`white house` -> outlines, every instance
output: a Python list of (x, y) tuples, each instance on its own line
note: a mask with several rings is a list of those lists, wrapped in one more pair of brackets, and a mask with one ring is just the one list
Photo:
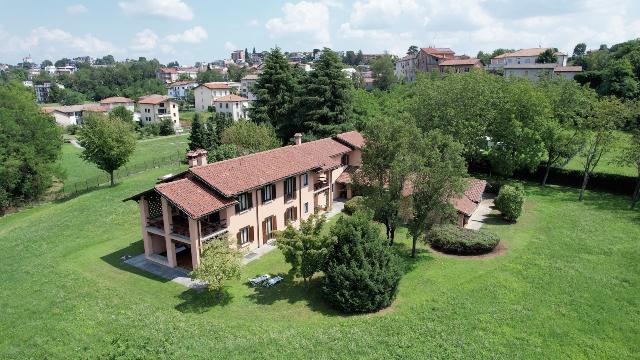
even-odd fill
[(258, 74), (251, 74), (244, 76), (241, 80), (240, 91), (239, 91), (242, 96), (246, 97), (250, 101), (255, 101), (257, 97), (256, 96), (251, 90), (252, 90), (253, 85), (257, 82), (258, 78)]
[(100, 100), (100, 105), (104, 106), (110, 111), (117, 107), (121, 106), (125, 107), (128, 111), (135, 112), (135, 104), (134, 100), (124, 97), (111, 97)]
[(108, 111), (107, 107), (96, 104), (80, 104), (80, 105), (45, 107), (41, 108), (43, 112), (53, 115), (56, 121), (56, 123), (62, 126), (77, 125), (81, 125), (83, 122), (83, 116), (88, 112), (98, 112), (105, 113)]
[(64, 86), (61, 84), (46, 82), (42, 84), (33, 84), (34, 89), (36, 97), (36, 101), (39, 103), (44, 103), (49, 102), (50, 91), (52, 86), (56, 86), (60, 89), (64, 89)]
[(504, 65), (504, 77), (510, 77), (515, 76), (528, 78), (533, 81), (538, 80), (541, 74), (545, 72), (549, 72), (569, 79), (573, 79), (576, 73), (582, 72), (582, 66), (559, 66), (555, 63), (543, 64), (528, 64), (510, 64)]
[(249, 99), (234, 94), (226, 95), (225, 96), (219, 97), (214, 100), (214, 107), (217, 113), (221, 113), (230, 114), (234, 121), (247, 118), (248, 116), (247, 111), (249, 107)]
[(208, 82), (200, 85), (194, 88), (195, 104), (195, 110), (199, 112), (208, 111), (209, 106), (213, 106), (213, 102), (216, 98), (228, 95), (231, 93), (229, 83), (225, 82)]
[(193, 89), (197, 87), (198, 83), (195, 81), (178, 81), (167, 85), (166, 86), (168, 90), (168, 95), (174, 98), (179, 99), (184, 99), (187, 95), (188, 91)]
[(416, 71), (417, 55), (407, 55), (402, 58), (396, 61), (395, 66), (395, 74), (398, 79), (403, 80), (410, 82), (415, 81), (416, 77)]
[[(539, 55), (551, 48), (530, 48), (528, 49), (522, 49), (514, 52), (502, 54), (492, 58), (488, 68), (490, 70), (495, 70), (503, 68), (507, 65), (521, 65), (536, 64), (536, 60)], [(568, 56), (561, 52), (555, 52), (554, 54), (557, 58), (556, 66), (566, 66)]]
[(140, 114), (140, 122), (144, 125), (151, 123), (158, 123), (165, 119), (170, 119), (173, 123), (175, 129), (180, 128), (179, 117), (179, 111), (177, 103), (169, 96), (161, 95), (157, 95), (152, 95), (140, 97), (138, 101), (138, 111)]

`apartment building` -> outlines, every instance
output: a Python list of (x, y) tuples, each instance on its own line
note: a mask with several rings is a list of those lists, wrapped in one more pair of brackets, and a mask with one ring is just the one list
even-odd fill
[(395, 66), (395, 75), (399, 80), (403, 80), (407, 82), (412, 82), (416, 80), (417, 55), (407, 55), (402, 58), (396, 61)]
[(195, 81), (178, 81), (173, 83), (166, 85), (168, 91), (168, 95), (174, 98), (179, 99), (185, 99), (189, 91), (196, 88), (199, 84)]
[(128, 111), (135, 112), (135, 104), (134, 100), (124, 97), (110, 97), (100, 100), (100, 105), (105, 106), (109, 112), (110, 111), (117, 107), (121, 106), (125, 107)]
[(161, 68), (156, 71), (156, 77), (164, 83), (172, 83), (178, 80), (179, 76), (177, 68), (171, 67), (164, 67), (166, 68)]
[(288, 223), (297, 225), (301, 219), (307, 219), (312, 213), (330, 210), (335, 199), (342, 197), (351, 198), (351, 175), (361, 164), (361, 151), (365, 139), (357, 132), (353, 131), (306, 143), (301, 142), (302, 134), (295, 134), (296, 144), (223, 161), (207, 164), (206, 151), (200, 150), (187, 153), (190, 168), (186, 171), (163, 179), (152, 188), (126, 199), (138, 201), (145, 255), (147, 259), (171, 267), (195, 268), (199, 265), (202, 246), (209, 241), (215, 241), (222, 236), (228, 236), (233, 239), (233, 247), (242, 250), (255, 249), (275, 239), (275, 231), (285, 228)]
[(170, 119), (174, 125), (174, 129), (180, 128), (179, 117), (179, 109), (177, 103), (172, 97), (164, 95), (158, 95), (154, 94), (154, 95), (145, 96), (138, 99), (138, 111), (140, 114), (140, 120), (141, 124), (158, 123), (165, 119)]
[(528, 78), (533, 81), (537, 81), (542, 73), (552, 73), (556, 75), (565, 77), (566, 78), (572, 80), (576, 74), (582, 71), (582, 66), (559, 66), (555, 63), (537, 64), (525, 63), (527, 64), (510, 64), (504, 65), (504, 77), (510, 77), (515, 76)]
[(231, 94), (231, 90), (229, 82), (208, 82), (200, 85), (194, 88), (195, 105), (195, 111), (201, 112), (208, 111), (209, 107), (214, 105), (214, 99)]
[(251, 91), (253, 86), (258, 80), (258, 74), (250, 74), (245, 76), (241, 79), (240, 86), (240, 95), (244, 96), (250, 101), (255, 101), (257, 98), (255, 94)]
[(76, 105), (43, 107), (42, 112), (53, 115), (54, 118), (57, 124), (64, 127), (71, 125), (83, 125), (83, 118), (86, 114), (91, 112), (104, 113), (108, 112), (109, 109), (105, 106), (97, 104), (80, 104)]
[[(488, 68), (490, 70), (496, 70), (501, 69), (508, 65), (521, 65), (536, 64), (536, 60), (539, 55), (551, 48), (528, 48), (526, 49), (521, 49), (514, 52), (506, 53), (492, 58)], [(555, 52), (554, 54), (557, 58), (556, 66), (561, 67), (566, 66), (568, 56), (561, 52)]]
[(215, 111), (219, 113), (230, 114), (231, 118), (235, 121), (248, 118), (249, 99), (244, 97), (233, 94), (222, 96), (214, 99), (213, 104)]
[(447, 60), (455, 59), (455, 52), (449, 48), (440, 48), (428, 47), (426, 48), (421, 48), (417, 55), (415, 66), (417, 71), (428, 72), (435, 71), (439, 71), (439, 66), (440, 62)]

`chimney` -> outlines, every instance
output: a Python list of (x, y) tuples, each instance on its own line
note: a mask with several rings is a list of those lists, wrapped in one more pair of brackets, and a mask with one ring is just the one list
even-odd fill
[(300, 133), (296, 133), (295, 135), (294, 133), (295, 145), (300, 145), (302, 142), (302, 134)]
[(186, 156), (188, 160), (188, 162), (189, 168), (199, 166), (207, 165), (207, 156), (208, 152), (206, 150), (202, 149), (198, 149), (196, 150), (187, 152)]

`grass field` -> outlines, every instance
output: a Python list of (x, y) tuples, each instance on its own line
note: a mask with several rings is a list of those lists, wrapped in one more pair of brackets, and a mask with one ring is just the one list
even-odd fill
[[(631, 134), (619, 131), (617, 134), (616, 142), (614, 143), (612, 151), (604, 154), (595, 170), (598, 173), (606, 173), (630, 176), (634, 177), (638, 176), (638, 170), (632, 164), (624, 165), (617, 163), (617, 157), (619, 157), (626, 145), (630, 143), (631, 139)], [(576, 170), (583, 170), (582, 156), (576, 156), (564, 167), (565, 169)]]
[[(271, 289), (252, 289), (240, 281), (230, 283), (226, 300), (216, 304), (208, 293), (200, 293), (154, 277), (121, 263), (120, 256), (142, 253), (137, 204), (120, 200), (151, 186), (156, 177), (170, 171), (162, 168), (129, 178), (112, 188), (103, 188), (63, 202), (51, 203), (0, 218), (0, 244), (4, 250), (0, 278), (0, 358), (315, 358), (491, 358), (514, 359), (570, 358), (629, 359), (640, 354), (640, 212), (628, 210), (628, 198), (588, 191), (585, 202), (578, 203), (576, 190), (551, 186), (544, 190), (529, 185), (524, 215), (517, 224), (507, 225), (494, 218), (489, 227), (500, 235), (508, 250), (502, 255), (485, 259), (466, 259), (438, 256), (421, 246), (418, 259), (408, 263), (394, 306), (377, 314), (344, 317), (323, 304), (315, 284), (308, 289), (287, 276), (284, 282)], [(277, 250), (243, 268), (243, 279), (266, 272), (286, 274), (289, 268)], [(405, 230), (400, 232), (398, 250), (405, 255), (410, 252)]]
[[(153, 160), (158, 161), (165, 160), (169, 158), (177, 159), (184, 155), (186, 151), (188, 143), (188, 134), (178, 136), (160, 137), (138, 141), (135, 151), (126, 166), (133, 168), (138, 167), (142, 167), (145, 163), (150, 164)], [(103, 178), (106, 183), (108, 180), (108, 176), (105, 172), (100, 170), (93, 164), (82, 160), (79, 156), (82, 150), (69, 143), (64, 143), (60, 164), (67, 176), (64, 182), (66, 186), (72, 186), (77, 183), (82, 183), (88, 179), (92, 180), (99, 176)]]

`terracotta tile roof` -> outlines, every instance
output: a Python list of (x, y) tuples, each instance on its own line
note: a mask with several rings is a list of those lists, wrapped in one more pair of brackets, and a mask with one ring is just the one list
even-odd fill
[(469, 198), (472, 202), (478, 203), (482, 201), (482, 195), (486, 187), (487, 183), (485, 180), (475, 179), (470, 179), (469, 184), (467, 188), (464, 193), (465, 196)]
[(340, 165), (340, 155), (349, 152), (351, 148), (330, 138), (326, 138), (297, 145), (292, 145), (218, 162), (203, 166), (190, 169), (190, 172), (226, 196), (232, 196), (290, 176), (300, 174), (315, 169), (321, 169), (334, 168)]
[(476, 65), (480, 64), (481, 66), (481, 62), (480, 59), (472, 58), (470, 59), (453, 59), (445, 60), (439, 63), (440, 66), (447, 66), (466, 65)]
[(98, 104), (79, 104), (77, 105), (62, 106), (44, 107), (40, 109), (46, 113), (51, 113), (56, 111), (63, 113), (70, 113), (83, 111), (106, 112), (109, 110), (106, 106), (102, 106)]
[(177, 69), (172, 67), (170, 68), (161, 68), (160, 67), (159, 72), (164, 73), (177, 73)]
[(553, 69), (559, 66), (555, 63), (533, 63), (531, 64), (507, 64), (503, 67), (506, 69)]
[(124, 97), (110, 97), (100, 100), (100, 104), (104, 104), (123, 103), (131, 103), (135, 102), (131, 99)]
[(583, 71), (582, 66), (564, 66), (562, 67), (556, 67), (554, 68), (554, 72), (579, 72)]
[(459, 212), (464, 214), (468, 216), (472, 215), (476, 208), (477, 208), (477, 204), (475, 203), (465, 196), (462, 196), (451, 200), (451, 202), (455, 209)]
[(197, 81), (193, 80), (185, 80), (181, 81), (177, 81), (172, 83), (166, 84), (166, 87), (169, 88), (173, 87), (186, 85), (193, 84), (197, 84)]
[(158, 104), (172, 99), (172, 97), (164, 95), (159, 95), (153, 94), (155, 95), (150, 95), (141, 97), (138, 99), (138, 103), (141, 104), (147, 104), (156, 105)]
[[(539, 55), (550, 48), (529, 48), (525, 49), (521, 49), (510, 53), (501, 54), (493, 58), (519, 57), (530, 57)], [(567, 55), (559, 51), (554, 53), (554, 55), (559, 56), (565, 56)]]
[(245, 76), (240, 80), (257, 80), (259, 76), (260, 75), (254, 74), (249, 74)]
[(224, 96), (218, 97), (214, 99), (214, 102), (237, 102), (248, 101), (248, 99), (244, 97), (233, 94), (229, 94)]
[(203, 86), (209, 89), (229, 89), (229, 84), (226, 82), (211, 82), (207, 83), (204, 83), (199, 86)]
[(155, 189), (161, 194), (170, 202), (185, 212), (191, 218), (196, 219), (235, 204), (237, 202), (232, 199), (227, 199), (217, 194), (198, 181), (186, 178), (170, 182), (156, 185)]
[(360, 149), (364, 146), (364, 137), (357, 131), (349, 131), (351, 132), (347, 132), (336, 135), (335, 138), (339, 141), (345, 143), (354, 147)]
[(435, 55), (454, 54), (456, 53), (451, 49), (449, 48), (440, 48), (428, 47), (426, 48), (421, 48), (422, 51), (428, 54)]
[(335, 179), (336, 183), (348, 184), (352, 184), (353, 180), (352, 175), (360, 168), (356, 166), (349, 166)]

